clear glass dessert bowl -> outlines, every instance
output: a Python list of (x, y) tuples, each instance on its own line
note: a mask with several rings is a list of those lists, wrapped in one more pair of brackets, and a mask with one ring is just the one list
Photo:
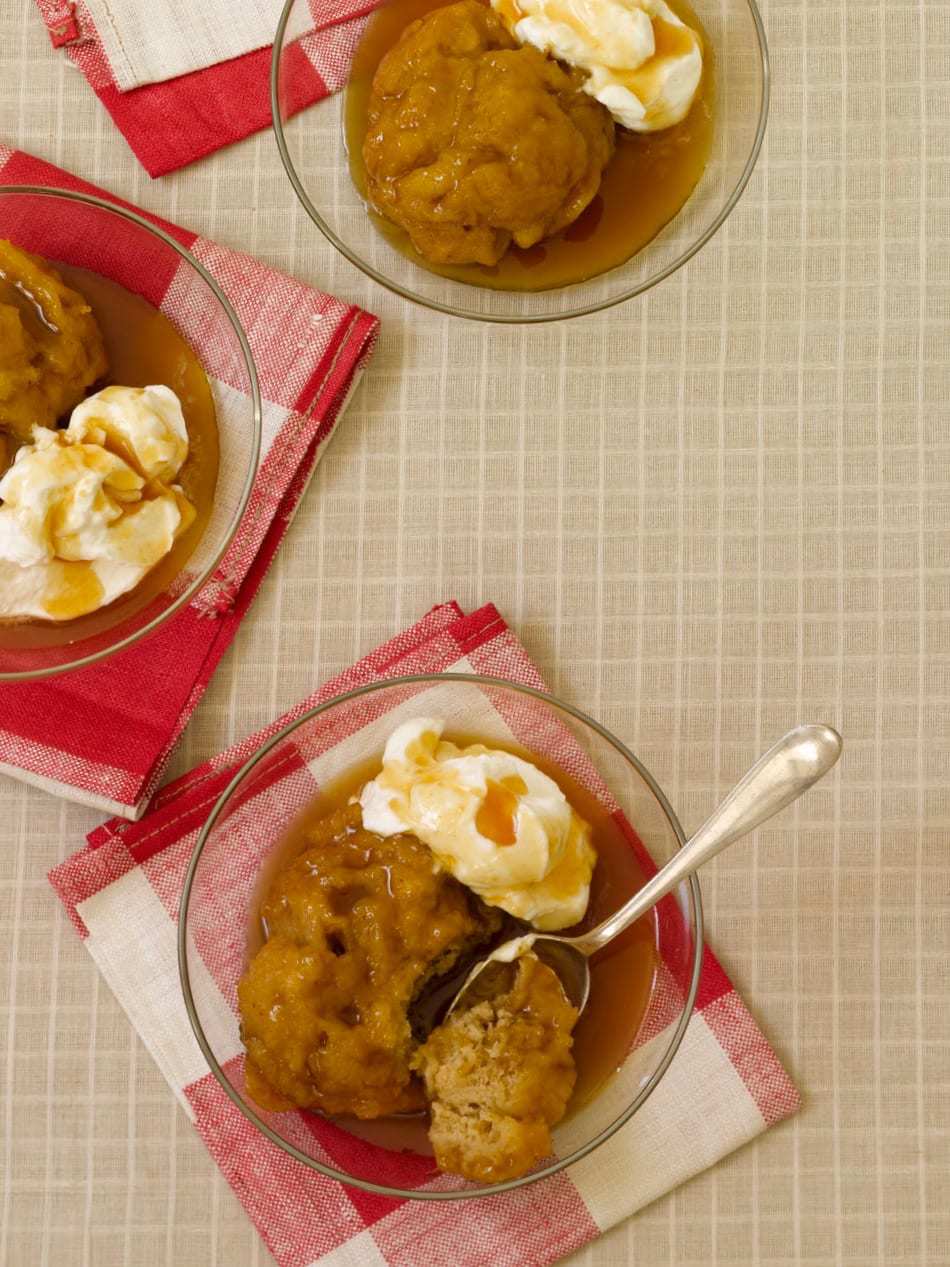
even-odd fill
[[(569, 1107), (566, 1118), (553, 1128), (554, 1153), (523, 1177), (487, 1186), (437, 1171), (421, 1126), (391, 1118), (370, 1122), (328, 1118), (311, 1111), (268, 1112), (249, 1096), (238, 1014), (237, 987), (250, 959), (250, 945), (259, 944), (260, 901), (277, 859), (290, 859), (280, 841), (318, 793), (350, 771), (377, 769), (387, 737), (402, 720), (422, 716), (445, 718), (445, 733), (506, 747), (550, 770), (559, 770), (622, 830), (621, 840), (644, 879), (674, 855), (685, 839), (673, 810), (647, 770), (617, 738), (578, 710), (538, 691), (485, 677), (449, 674), (404, 677), (363, 687), (311, 709), (266, 741), (231, 778), (202, 825), (185, 878), (179, 911), (179, 967), (185, 1006), (195, 1035), (213, 1076), (239, 1112), (270, 1140), (303, 1165), (339, 1181), (378, 1194), (424, 1200), (455, 1200), (514, 1189), (559, 1171), (590, 1154), (630, 1121), (651, 1095), (677, 1053), (693, 1009), (702, 960), (702, 918), (699, 886), (693, 876), (652, 910), (624, 958), (605, 959), (598, 1005), (596, 976), (591, 996), (592, 1025), (582, 1043), (591, 1052), (620, 1016), (629, 1023), (617, 1061)], [(628, 895), (609, 883), (599, 886), (596, 871), (590, 904), (601, 903), (598, 918), (619, 908)], [(575, 1034), (580, 1089), (584, 1076), (581, 1027), (587, 1023), (586, 1011)]]
[(308, 0), (285, 0), (274, 43), (271, 74), (272, 117), (279, 151), (292, 186), (311, 220), (347, 259), (375, 281), (403, 297), (449, 315), (501, 323), (541, 323), (595, 313), (642, 294), (672, 274), (704, 246), (730, 215), (748, 182), (762, 144), (768, 112), (769, 70), (766, 36), (755, 0), (691, 0), (691, 6), (706, 32), (714, 77), (714, 121), (711, 153), (697, 185), (677, 214), (625, 263), (577, 284), (532, 290), (493, 289), (433, 273), (396, 247), (374, 222), (352, 178), (345, 141), (347, 87), (310, 106), (317, 77), (335, 87), (347, 79), (348, 40), (340, 28), (313, 34)]
[[(217, 477), (207, 519), (193, 549), (176, 574), (163, 577), (158, 593), (148, 592), (147, 575), (141, 587), (79, 620), (0, 623), (0, 683), (41, 678), (80, 668), (122, 651), (156, 631), (201, 590), (222, 560), (243, 516), (258, 467), (261, 438), (261, 404), (256, 371), (248, 341), (232, 305), (204, 265), (169, 233), (130, 210), (85, 193), (27, 185), (0, 185), (0, 236), (55, 265), (88, 270), (142, 298), (160, 311), (189, 346), (208, 381), (217, 417), (218, 458)], [(221, 425), (226, 405), (228, 425)]]

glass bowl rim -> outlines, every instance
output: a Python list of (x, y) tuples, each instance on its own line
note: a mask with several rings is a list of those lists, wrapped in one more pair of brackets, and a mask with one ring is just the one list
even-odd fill
[(188, 865), (178, 909), (177, 952), (180, 984), (190, 1026), (213, 1075), (240, 1112), (279, 1148), (309, 1168), (339, 1182), (375, 1194), (404, 1199), (446, 1201), (491, 1196), (525, 1186), (557, 1173), (587, 1156), (624, 1126), (654, 1091), (677, 1053), (692, 1016), (702, 968), (704, 925), (700, 886), (695, 872), (685, 881), (690, 897), (690, 924), (693, 941), (691, 976), (684, 1004), (666, 1049), (650, 1077), (628, 1106), (592, 1139), (542, 1169), (502, 1183), (463, 1190), (436, 1191), (403, 1189), (355, 1177), (308, 1156), (278, 1134), (244, 1101), (220, 1067), (203, 1030), (191, 988), (187, 944), (190, 895), (205, 846), (226, 803), (246, 775), (277, 745), (290, 737), (297, 728), (334, 707), (379, 690), (420, 683), (457, 682), (505, 689), (529, 696), (566, 713), (594, 731), (632, 765), (658, 803), (682, 849), (687, 839), (673, 808), (649, 771), (617, 737), (581, 710), (545, 691), (487, 675), (458, 673), (422, 673), (374, 681), (313, 706), (264, 742), (241, 766), (218, 797), (200, 831)]
[(230, 324), (239, 344), (250, 382), (253, 424), (248, 470), (235, 511), (220, 546), (201, 573), (168, 607), (142, 627), (121, 640), (102, 649), (59, 664), (35, 670), (0, 671), (0, 682), (21, 682), (44, 679), (86, 667), (126, 649), (153, 632), (180, 609), (207, 583), (232, 541), (244, 515), (259, 465), (262, 436), (262, 404), (256, 367), (248, 339), (232, 305), (219, 284), (193, 254), (166, 231), (135, 211), (93, 194), (50, 186), (30, 184), (0, 184), (0, 196), (26, 194), (60, 198), (93, 206), (114, 214), (145, 230), (171, 248), (199, 275), (215, 296)]
[[(704, 231), (669, 263), (647, 278), (612, 297), (581, 305), (564, 312), (516, 315), (469, 311), (455, 304), (427, 297), (388, 277), (362, 258), (345, 243), (321, 215), (310, 198), (291, 158), (279, 105), (280, 68), (289, 18), (297, 0), (284, 0), (273, 43), (270, 71), (270, 99), (273, 129), (282, 164), (301, 205), (324, 236), (339, 252), (364, 274), (391, 292), (411, 302), (452, 317), (505, 325), (537, 325), (578, 318), (608, 310), (648, 291), (669, 277), (701, 250), (718, 231), (733, 211), (746, 187), (757, 162), (763, 143), (769, 112), (771, 81), (770, 57), (764, 23), (756, 0), (744, 0), (753, 21), (762, 79), (757, 124), (750, 151), (734, 186), (717, 214)], [(551, 290), (568, 294), (577, 287), (588, 284), (581, 282)]]

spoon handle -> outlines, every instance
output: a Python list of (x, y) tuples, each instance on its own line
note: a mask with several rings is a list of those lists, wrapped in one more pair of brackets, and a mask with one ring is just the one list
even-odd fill
[(841, 754), (842, 740), (835, 730), (825, 724), (805, 724), (792, 729), (757, 761), (693, 836), (661, 870), (621, 908), (595, 928), (571, 941), (586, 954), (591, 954), (615, 937), (695, 871), (729, 845), (744, 836), (798, 798), (833, 767)]

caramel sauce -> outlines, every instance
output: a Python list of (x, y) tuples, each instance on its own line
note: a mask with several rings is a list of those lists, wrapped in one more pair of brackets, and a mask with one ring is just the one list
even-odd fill
[(515, 844), (517, 839), (516, 824), (516, 817), (518, 798), (515, 791), (494, 780), (488, 779), (486, 783), (486, 795), (475, 817), (475, 828), (482, 836), (500, 846), (510, 846)]
[(56, 560), (53, 566), (53, 593), (47, 600), (46, 605), (51, 617), (55, 619), (67, 620), (101, 598), (103, 591), (102, 584), (89, 562)]
[[(109, 359), (108, 375), (93, 390), (112, 384), (135, 387), (163, 384), (175, 391), (181, 403), (189, 437), (189, 454), (176, 480), (196, 512), (194, 520), (176, 540), (171, 550), (134, 589), (103, 608), (68, 622), (68, 626), (31, 620), (2, 626), (5, 647), (61, 644), (65, 631), (71, 641), (96, 634), (138, 611), (167, 589), (194, 551), (210, 519), (218, 471), (219, 445), (215, 406), (210, 385), (198, 357), (173, 323), (150, 303), (111, 280), (89, 270), (53, 262), (67, 284), (84, 296), (100, 326)], [(81, 583), (77, 570), (76, 585)]]
[[(655, 16), (652, 20), (655, 43), (655, 57), (660, 58), (670, 55), (681, 55), (689, 52), (693, 45), (693, 37), (689, 30)], [(686, 21), (686, 27), (702, 30), (694, 13), (691, 21)], [(683, 14), (678, 14), (684, 22)], [(673, 12), (678, 12), (674, 6)], [(706, 42), (708, 54), (708, 39)]]
[[(649, 912), (592, 959), (590, 1000), (573, 1034), (577, 1079), (567, 1116), (591, 1100), (623, 1063), (632, 1046), (650, 998), (656, 969), (656, 934), (653, 914)], [(595, 796), (554, 764), (525, 749), (493, 742), (490, 747), (504, 748), (529, 761), (556, 781), (577, 813), (590, 824), (597, 856), (588, 909), (582, 922), (562, 933), (573, 936), (593, 927), (622, 906), (646, 882), (629, 842)], [(261, 871), (248, 934), (248, 959), (256, 953), (267, 935), (260, 916), (260, 906), (274, 876), (309, 845), (308, 834), (314, 825), (355, 798), (365, 784), (379, 773), (382, 753), (357, 765), (321, 789), (278, 842)], [(353, 1134), (384, 1147), (431, 1154), (423, 1115), (369, 1120), (337, 1119)], [(483, 738), (451, 732), (442, 738), (463, 747), (484, 742)]]
[(29, 335), (38, 341), (50, 343), (58, 336), (59, 330), (46, 318), (41, 303), (18, 282), (12, 282), (0, 269), (0, 302), (14, 306), (17, 310), (24, 327)]
[[(703, 74), (692, 108), (683, 122), (658, 132), (638, 134), (617, 126), (617, 149), (604, 174), (600, 191), (580, 217), (559, 234), (525, 250), (511, 248), (497, 265), (436, 266), (422, 259), (411, 246), (406, 233), (367, 208), (373, 222), (395, 248), (428, 270), (467, 284), (503, 290), (538, 291), (586, 281), (624, 263), (645, 246), (681, 210), (704, 172), (712, 146), (715, 117), (715, 70), (713, 49), (700, 20), (686, 0), (669, 0), (672, 11), (701, 37), (703, 52)], [(408, 24), (444, 4), (447, 0), (390, 0), (373, 14), (354, 57), (344, 105), (344, 129), (352, 179), (364, 200), (367, 183), (362, 155), (371, 85), (377, 66)], [(690, 44), (690, 34), (661, 20), (654, 24), (658, 52), (680, 52)]]
[(134, 471), (144, 478), (144, 472), (139, 462), (138, 457), (128, 443), (126, 437), (122, 434), (104, 418), (97, 416), (96, 427), (104, 433), (109, 451), (119, 457)]

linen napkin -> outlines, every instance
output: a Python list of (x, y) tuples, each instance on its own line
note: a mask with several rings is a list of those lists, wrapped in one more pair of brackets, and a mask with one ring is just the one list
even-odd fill
[[(561, 1173), (514, 1192), (462, 1202), (431, 1203), (382, 1197), (338, 1184), (291, 1159), (243, 1117), (208, 1070), (190, 1030), (180, 992), (176, 959), (177, 909), (186, 868), (201, 825), (235, 770), (266, 738), (309, 707), (372, 680), (421, 672), (476, 672), (544, 688), (536, 669), (493, 605), (465, 617), (454, 602), (435, 609), (416, 625), (365, 658), (267, 728), (169, 785), (157, 795), (147, 817), (136, 825), (113, 819), (91, 834), (87, 846), (49, 874), (72, 922), (281, 1267), (422, 1267), (447, 1262), (456, 1267), (540, 1267), (569, 1253), (797, 1110), (799, 1097), (781, 1064), (712, 953), (706, 947), (697, 1004), (679, 1051), (658, 1087), (630, 1122), (589, 1156)], [(345, 1165), (346, 1149), (367, 1147), (335, 1129), (331, 1154)], [(299, 796), (303, 761), (287, 776)], [(224, 995), (216, 1000), (219, 1015), (234, 1016)], [(234, 1061), (242, 1059), (234, 1018)], [(211, 989), (221, 966), (208, 962)], [(406, 1181), (424, 1187), (425, 1174)], [(240, 849), (232, 865), (241, 868)]]
[[(42, 681), (5, 685), (0, 693), (0, 770), (65, 797), (130, 817), (140, 814), (159, 781), (167, 759), (253, 599), (376, 340), (377, 319), (242, 255), (150, 216), (168, 230), (200, 260), (225, 290), (245, 329), (257, 367), (263, 401), (263, 442), (258, 473), (241, 525), (211, 580), (178, 612), (135, 646), (91, 666)], [(0, 146), (0, 184), (38, 184), (107, 194), (38, 159)], [(162, 278), (142, 278), (142, 290), (174, 321), (180, 296), (173, 275)], [(224, 385), (217, 395), (220, 427), (236, 416), (244, 423), (248, 399)], [(134, 271), (136, 259), (124, 262)]]
[[(204, 0), (200, 5), (183, 0), (35, 0), (54, 46), (64, 50), (92, 87), (148, 173), (154, 177), (173, 171), (271, 124), (269, 86), (271, 47), (282, 6), (281, 0)], [(346, 82), (349, 64), (367, 16), (382, 0), (309, 0), (309, 18), (289, 33), (297, 38), (290, 56), (295, 59), (292, 109), (299, 110), (339, 90)]]
[[(98, 33), (119, 89), (123, 91), (174, 78), (272, 45), (284, 0), (242, 0), (241, 4), (206, 3), (196, 7), (192, 0), (119, 0), (84, 0), (84, 5)], [(337, 24), (342, 19), (366, 12), (372, 5), (366, 0), (308, 0), (295, 5), (286, 34), (294, 39), (316, 28)]]

